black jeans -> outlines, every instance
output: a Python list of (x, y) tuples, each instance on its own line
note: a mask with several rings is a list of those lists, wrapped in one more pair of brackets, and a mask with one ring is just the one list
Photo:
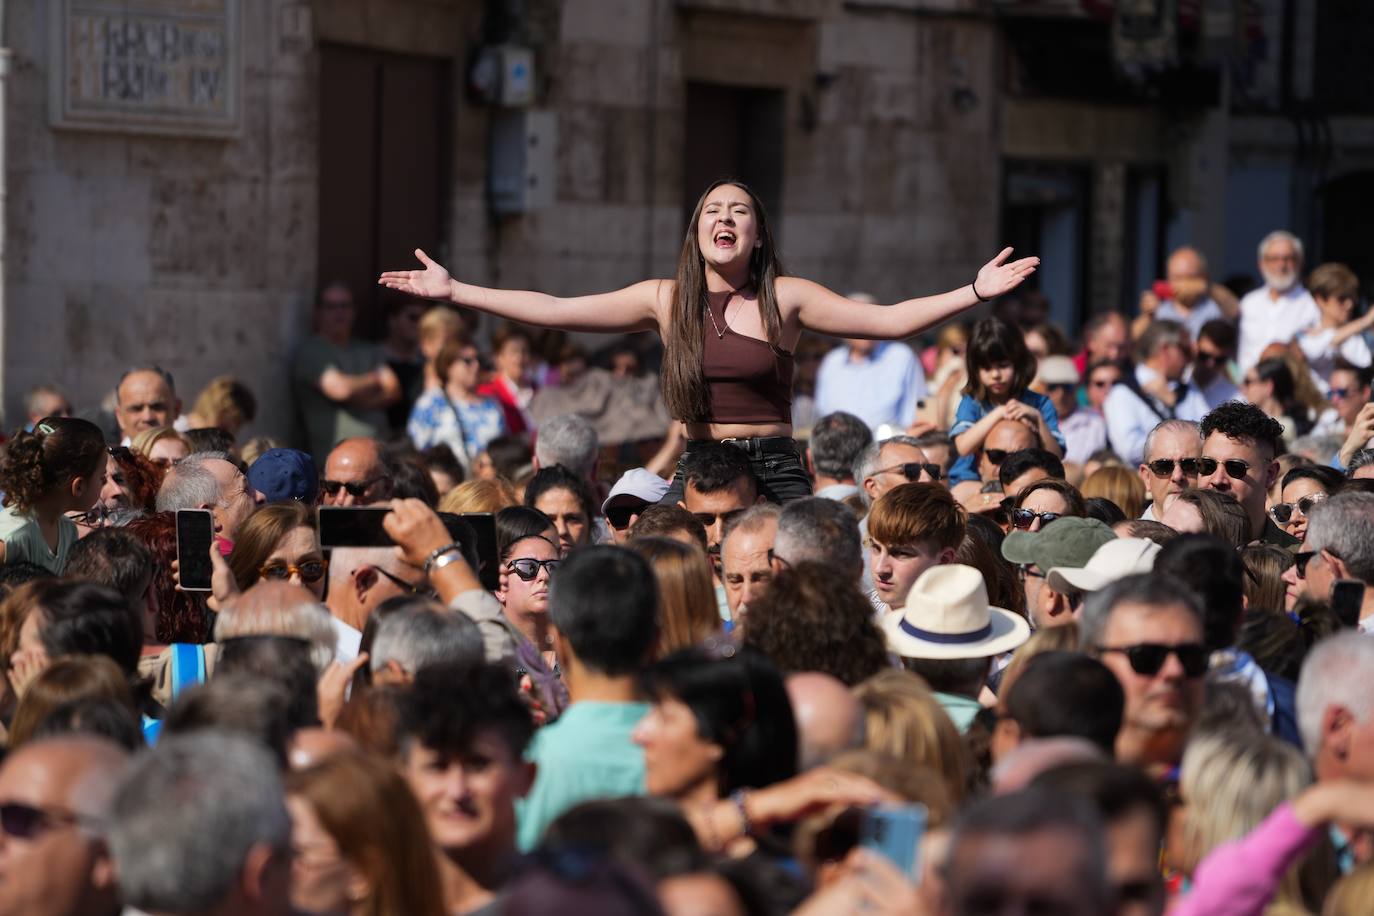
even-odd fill
[[(770, 452), (761, 454), (746, 446), (742, 446), (749, 455), (752, 468), (760, 484), (760, 492), (770, 502), (781, 504), (813, 495), (813, 484), (802, 463), (799, 446), (791, 452)], [(683, 497), (684, 489), (683, 466), (691, 447), (689, 442), (688, 450), (679, 460), (668, 492), (660, 501), (660, 505), (676, 505)]]

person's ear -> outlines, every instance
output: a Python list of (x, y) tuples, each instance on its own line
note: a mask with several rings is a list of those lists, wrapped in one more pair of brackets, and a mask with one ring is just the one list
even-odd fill
[(1147, 495), (1152, 492), (1151, 488), (1153, 476), (1146, 465), (1143, 463), (1138, 466), (1137, 473), (1139, 479), (1144, 486)]
[(101, 891), (113, 891), (117, 889), (117, 873), (113, 859), (104, 841), (97, 841), (97, 852), (91, 868), (90, 880), (93, 887)]
[(1272, 488), (1278, 478), (1280, 467), (1279, 463), (1275, 460), (1270, 462), (1266, 472), (1265, 478), (1264, 489), (1267, 491)]
[(532, 787), (538, 772), (538, 764), (531, 761), (521, 761), (517, 766), (516, 776), (513, 795), (517, 798), (522, 798), (526, 796)]
[(811, 448), (808, 445), (803, 451), (803, 461), (806, 472), (814, 479), (816, 476), (816, 471)]
[(277, 854), (267, 843), (257, 843), (252, 846), (245, 857), (240, 873), (240, 890), (245, 900), (255, 903), (263, 902), (269, 894), (271, 879), (268, 873)]
[(955, 562), (955, 549), (947, 547), (941, 550), (938, 556), (937, 565), (946, 565)]
[(358, 604), (365, 604), (367, 595), (377, 584), (380, 577), (375, 568), (371, 566), (362, 566), (355, 571), (353, 580), (355, 595)]
[(1323, 549), (1323, 557), (1330, 567), (1335, 579), (1344, 579), (1355, 578), (1350, 575), (1349, 568), (1343, 559), (1336, 556), (1328, 550)]
[(1327, 707), (1322, 716), (1320, 745), (1331, 753), (1336, 759), (1344, 761), (1348, 756), (1355, 719), (1345, 707), (1333, 704)]

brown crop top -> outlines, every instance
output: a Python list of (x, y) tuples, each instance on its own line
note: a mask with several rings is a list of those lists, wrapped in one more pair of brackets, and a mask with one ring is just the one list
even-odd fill
[(792, 386), (794, 363), (793, 354), (773, 347), (765, 341), (742, 335), (727, 326), (723, 315), (715, 315), (714, 309), (711, 316), (724, 331), (723, 337), (718, 335), (709, 320), (704, 328), (703, 367), (710, 394), (711, 422), (724, 423), (791, 424)]

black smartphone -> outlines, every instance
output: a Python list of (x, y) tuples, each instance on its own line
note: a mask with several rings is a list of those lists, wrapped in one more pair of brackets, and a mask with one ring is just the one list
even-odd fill
[(208, 510), (198, 509), (182, 509), (176, 511), (176, 531), (180, 586), (183, 591), (212, 591), (213, 566), (209, 554), (214, 537), (214, 522), (212, 513)]
[(1361, 580), (1341, 579), (1334, 582), (1330, 601), (1332, 612), (1344, 627), (1358, 627), (1366, 585)]
[(394, 543), (383, 527), (383, 519), (391, 511), (389, 507), (319, 507), (318, 514), (320, 544), (325, 549), (340, 547), (391, 547)]

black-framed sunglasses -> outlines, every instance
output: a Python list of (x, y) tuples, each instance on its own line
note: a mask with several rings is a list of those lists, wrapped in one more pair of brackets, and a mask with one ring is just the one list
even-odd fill
[(1287, 525), (1296, 516), (1306, 518), (1309, 514), (1312, 507), (1328, 498), (1326, 493), (1313, 493), (1298, 500), (1294, 503), (1278, 503), (1270, 508), (1269, 515), (1278, 525)]
[(1308, 566), (1311, 560), (1320, 551), (1302, 551), (1295, 554), (1295, 566), (1297, 577), (1305, 580)]
[(423, 579), (417, 582), (410, 582), (395, 575), (379, 567), (373, 567), (377, 572), (408, 593), (417, 596), (432, 596), (434, 592)]
[(1171, 645), (1152, 643), (1142, 643), (1136, 645), (1116, 647), (1098, 646), (1098, 652), (1124, 653), (1134, 673), (1149, 676), (1157, 675), (1171, 653), (1177, 657), (1187, 677), (1191, 679), (1202, 676), (1208, 670), (1210, 652), (1204, 645), (1193, 643)]
[(323, 479), (319, 482), (321, 490), (330, 496), (335, 496), (342, 489), (355, 498), (360, 498), (375, 484), (386, 478), (376, 477), (363, 481), (353, 481), (345, 482)]
[(558, 558), (542, 560), (531, 558), (518, 558), (508, 562), (505, 567), (507, 571), (513, 572), (523, 581), (528, 582), (536, 579), (541, 569), (546, 569), (551, 578), (563, 560)]
[(608, 507), (604, 513), (608, 523), (613, 529), (620, 531), (629, 527), (633, 518), (647, 509), (648, 503), (636, 505), (620, 505)]
[(1215, 473), (1219, 465), (1223, 467), (1228, 477), (1234, 480), (1245, 479), (1251, 467), (1249, 463), (1241, 459), (1232, 459), (1220, 460), (1205, 456), (1198, 460), (1199, 473), (1203, 476), (1211, 477)]
[(933, 481), (937, 482), (942, 479), (943, 471), (939, 465), (932, 463), (907, 462), (902, 464), (880, 469), (874, 472), (875, 476), (882, 473), (895, 472), (900, 473), (909, 482), (918, 482), (923, 470)]
[(1187, 458), (1177, 460), (1166, 458), (1160, 458), (1149, 462), (1146, 466), (1155, 477), (1163, 479), (1172, 477), (1176, 466), (1181, 468), (1186, 477), (1197, 477), (1199, 470), (1199, 459)]
[(1027, 531), (1038, 517), (1041, 521), (1041, 528), (1061, 517), (1061, 513), (1051, 512), (1037, 512), (1033, 510), (1022, 508), (1011, 509), (1010, 515), (1012, 527)]
[(1010, 453), (1008, 450), (1000, 449), (984, 449), (983, 454), (992, 465), (1000, 466), (1006, 459)]
[(19, 839), (31, 840), (57, 827), (74, 825), (90, 819), (75, 813), (53, 809), (44, 809), (17, 802), (7, 802), (0, 805), (0, 829), (8, 836)]

